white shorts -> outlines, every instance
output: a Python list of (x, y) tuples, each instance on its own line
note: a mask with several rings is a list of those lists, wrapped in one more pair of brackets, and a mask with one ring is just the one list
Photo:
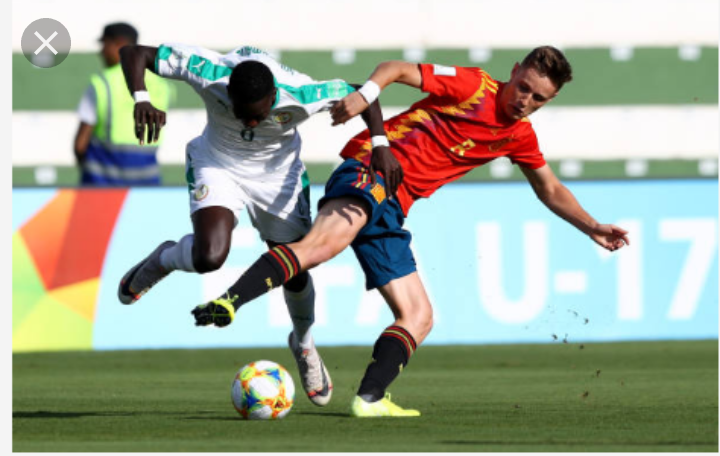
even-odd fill
[(309, 185), (304, 165), (299, 159), (295, 159), (288, 168), (280, 171), (266, 169), (256, 174), (249, 174), (242, 164), (230, 157), (220, 153), (210, 151), (204, 138), (200, 136), (188, 143), (186, 151), (186, 179), (188, 183), (190, 207), (191, 214), (205, 207), (218, 206), (225, 207), (234, 213), (236, 225), (242, 209), (247, 209), (252, 224), (258, 231), (262, 240), (286, 243), (299, 239), (309, 232), (311, 225), (311, 218), (309, 196)]

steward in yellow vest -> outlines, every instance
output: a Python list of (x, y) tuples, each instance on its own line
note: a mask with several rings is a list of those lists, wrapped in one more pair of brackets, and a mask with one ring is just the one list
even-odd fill
[[(99, 74), (92, 75), (90, 84), (82, 99), (78, 110), (81, 122), (75, 142), (75, 153), (81, 173), (81, 181), (82, 185), (117, 186), (156, 185), (161, 183), (157, 155), (158, 143), (139, 145), (134, 130), (134, 110), (135, 102), (128, 91), (119, 59), (119, 49), (126, 44), (134, 44), (137, 40), (137, 33), (133, 27), (127, 24), (120, 23), (107, 25), (101, 39), (103, 44), (102, 55), (107, 68)], [(161, 78), (147, 71), (145, 82), (154, 106), (164, 111), (168, 109), (173, 93), (170, 85)]]

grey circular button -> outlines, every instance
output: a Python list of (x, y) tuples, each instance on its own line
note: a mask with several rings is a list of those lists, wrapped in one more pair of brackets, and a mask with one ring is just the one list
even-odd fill
[(21, 47), (24, 55), (30, 63), (37, 67), (46, 68), (50, 68), (58, 65), (63, 62), (70, 52), (71, 44), (71, 38), (68, 30), (63, 24), (56, 20), (49, 18), (42, 18), (31, 23), (25, 30), (22, 36), (21, 43)]

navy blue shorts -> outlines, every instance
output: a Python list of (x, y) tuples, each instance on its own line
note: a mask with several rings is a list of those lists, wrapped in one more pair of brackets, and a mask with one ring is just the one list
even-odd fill
[(403, 277), (416, 271), (416, 264), (410, 246), (412, 234), (403, 228), (405, 216), (396, 198), (388, 200), (385, 193), (384, 179), (376, 173), (377, 179), (376, 185), (371, 184), (369, 170), (359, 161), (347, 158), (332, 174), (326, 185), (324, 197), (318, 202), (318, 208), (331, 199), (349, 196), (358, 197), (365, 201), (370, 209), (369, 221), (360, 231), (351, 245), (366, 277), (366, 288), (370, 290), (384, 285), (397, 278)]

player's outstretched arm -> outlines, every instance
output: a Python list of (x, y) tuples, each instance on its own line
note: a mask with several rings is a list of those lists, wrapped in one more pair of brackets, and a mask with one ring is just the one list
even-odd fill
[(376, 100), (383, 89), (392, 83), (397, 82), (417, 88), (422, 86), (422, 77), (418, 64), (400, 61), (387, 61), (379, 64), (370, 76), (368, 80), (358, 91), (348, 95), (338, 102), (331, 110), (334, 125), (342, 124), (361, 113)]
[(539, 199), (551, 210), (557, 215), (570, 223), (578, 229), (586, 234), (600, 246), (610, 251), (615, 251), (630, 243), (627, 236), (628, 231), (611, 224), (600, 224), (583, 209), (570, 190), (559, 181), (547, 164), (535, 170), (521, 168)]
[(144, 81), (145, 69), (156, 73), (155, 64), (158, 48), (154, 47), (135, 45), (127, 45), (120, 49), (120, 56), (121, 64), (127, 85), (136, 102), (134, 111), (135, 127), (135, 132), (140, 144), (144, 144), (146, 127), (147, 127), (147, 144), (158, 141), (160, 131), (166, 122), (166, 112), (156, 109), (151, 103)]

